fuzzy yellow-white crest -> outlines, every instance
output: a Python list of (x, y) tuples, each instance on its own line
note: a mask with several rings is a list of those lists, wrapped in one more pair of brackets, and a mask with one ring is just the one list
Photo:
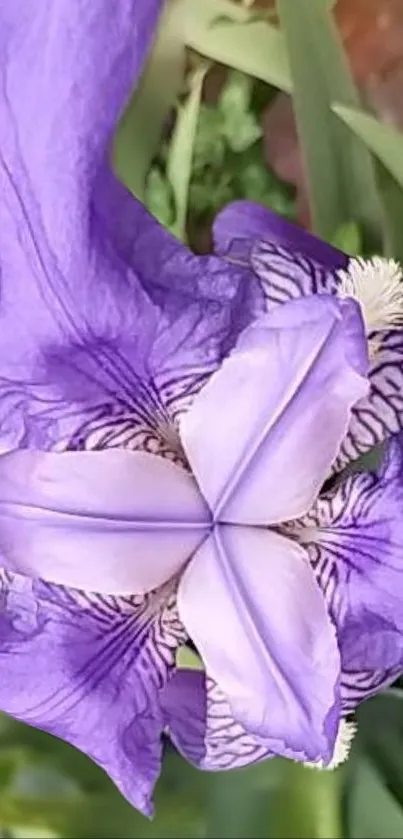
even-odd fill
[(313, 769), (330, 770), (335, 769), (347, 760), (355, 734), (357, 730), (357, 726), (354, 722), (341, 719), (336, 740), (334, 751), (331, 761), (325, 765), (322, 761), (312, 762), (304, 764)]
[(361, 305), (364, 319), (368, 331), (386, 330), (403, 325), (403, 276), (402, 269), (397, 261), (376, 256), (368, 260), (357, 258), (350, 259), (348, 268), (338, 271), (339, 282), (338, 295), (344, 297), (354, 297)]

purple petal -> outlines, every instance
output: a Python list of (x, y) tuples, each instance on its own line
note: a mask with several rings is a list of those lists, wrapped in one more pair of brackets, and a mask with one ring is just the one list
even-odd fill
[(327, 602), (337, 628), (342, 664), (342, 695), (344, 710), (351, 710), (360, 701), (395, 679), (403, 669), (403, 441), (401, 437), (390, 444), (386, 461), (378, 474), (357, 474), (346, 479), (334, 493), (321, 498), (308, 516), (294, 526), (295, 532), (309, 553), (314, 570)]
[(176, 574), (200, 545), (208, 531), (209, 514), (191, 476), (167, 460), (142, 453), (134, 453), (115, 450), (102, 452), (43, 453), (31, 451), (17, 451), (0, 457), (0, 551), (4, 568), (76, 588), (110, 594), (142, 593), (155, 589)]
[(235, 720), (227, 700), (212, 679), (206, 679), (205, 673), (187, 670), (178, 670), (164, 687), (160, 695), (162, 708), (164, 708), (169, 734), (176, 747), (186, 759), (202, 769), (215, 771), (239, 768), (273, 756), (272, 750), (273, 742), (248, 732)]
[(0, 6), (0, 243), (2, 286), (0, 314), (0, 422), (2, 447), (79, 448), (122, 446), (163, 453), (175, 451), (174, 419), (181, 399), (198, 390), (206, 375), (215, 367), (262, 300), (257, 281), (244, 282), (251, 272), (229, 266), (217, 259), (199, 260), (149, 217), (141, 206), (113, 177), (108, 160), (113, 131), (149, 49), (162, 5), (161, 0), (117, 0), (112, 4), (102, 0), (94, 6), (82, 0), (60, 0), (57, 15), (50, 14), (47, 0), (26, 5), (5, 0)]
[[(39, 225), (45, 234), (48, 247), (56, 256), (60, 269), (81, 267), (81, 260), (88, 246), (89, 234), (94, 234), (94, 246), (102, 230), (90, 230), (96, 219), (91, 216), (90, 196), (97, 189), (98, 177), (104, 177), (104, 166), (118, 118), (142, 70), (154, 36), (163, 4), (162, 0), (118, 0), (112, 7), (104, 0), (94, 7), (83, 0), (71, 4), (68, 0), (60, 0), (57, 15), (50, 15), (48, 0), (40, 0), (32, 6), (5, 0), (0, 11), (0, 38), (4, 87), (1, 98), (3, 175), (10, 185), (14, 184), (16, 198), (21, 203), (30, 195), (30, 223)], [(37, 96), (39, 79), (41, 83), (41, 97)], [(77, 277), (76, 286), (82, 285), (82, 277)], [(86, 263), (90, 265), (91, 254), (87, 254)]]
[(308, 265), (311, 260), (313, 264), (312, 269), (322, 267), (327, 271), (345, 267), (348, 259), (345, 254), (319, 239), (305, 230), (295, 225), (263, 206), (246, 200), (232, 202), (218, 214), (215, 220), (213, 230), (215, 248), (218, 253), (230, 256), (236, 247), (236, 239), (248, 241), (252, 249), (256, 244), (258, 249), (272, 246), (279, 248), (284, 252), (289, 251), (289, 258), (292, 259), (294, 254), (298, 257), (305, 257)]
[(208, 673), (216, 682), (228, 701), (235, 719), (250, 733), (273, 743), (273, 751), (310, 760), (322, 759), (328, 761), (332, 756), (338, 721), (337, 709), (339, 658), (335, 633), (328, 616), (324, 600), (303, 550), (296, 544), (273, 532), (258, 528), (217, 525), (212, 535), (200, 548), (181, 578), (178, 591), (179, 616), (201, 655)]
[(296, 251), (267, 241), (259, 241), (249, 246), (249, 256), (248, 263), (258, 278), (265, 298), (266, 309), (270, 311), (274, 306), (302, 296), (309, 296), (313, 294), (335, 294), (337, 283), (335, 272), (331, 270), (307, 256)]
[(7, 574), (1, 578), (0, 655), (0, 709), (18, 719), (61, 737), (86, 753), (108, 773), (124, 795), (142, 812), (149, 814), (152, 808), (150, 797), (160, 770), (162, 717), (158, 701), (158, 692), (172, 669), (176, 646), (183, 641), (183, 631), (176, 615), (173, 595), (167, 590), (150, 596), (119, 599), (86, 595)]
[[(74, 4), (61, 0), (57, 15), (50, 14), (47, 0), (29, 5), (6, 2), (0, 8), (0, 51), (2, 57), (0, 95), (0, 156), (2, 307), (0, 313), (1, 434), (5, 444), (41, 446), (63, 441), (76, 447), (81, 433), (88, 434), (92, 425), (99, 428), (112, 407), (119, 407), (114, 420), (123, 424), (136, 410), (138, 382), (156, 330), (156, 314), (132, 271), (111, 246), (107, 228), (99, 224), (93, 199), (117, 118), (144, 61), (162, 5), (160, 0), (118, 0), (112, 7), (103, 1), (94, 8), (81, 0)], [(143, 335), (133, 336), (133, 317), (142, 317)], [(145, 389), (142, 402), (151, 407), (153, 395)]]
[[(300, 296), (328, 293), (335, 294), (340, 281), (336, 270), (348, 268), (349, 258), (344, 254), (261, 206), (245, 201), (229, 204), (217, 217), (214, 228), (216, 250), (224, 255), (232, 263), (250, 267), (258, 278), (269, 310), (275, 305)], [(371, 359), (370, 376), (370, 393), (353, 410), (350, 426), (335, 466), (338, 470), (387, 438), (403, 429), (403, 343), (400, 330), (375, 331), (369, 336), (375, 351)]]
[(358, 305), (348, 300), (340, 306), (333, 298), (322, 296), (290, 302), (258, 320), (242, 334), (235, 350), (196, 398), (188, 413), (182, 418), (181, 435), (186, 453), (199, 485), (217, 520), (249, 524), (272, 524), (297, 516), (309, 508), (329, 472), (349, 423), (351, 408), (367, 391), (367, 383), (363, 376), (367, 364), (365, 339)]
[(368, 395), (353, 408), (349, 432), (342, 445), (336, 465), (337, 470), (343, 468), (346, 464), (403, 429), (403, 331), (374, 332), (370, 337), (375, 349), (371, 362), (370, 377), (370, 389)]

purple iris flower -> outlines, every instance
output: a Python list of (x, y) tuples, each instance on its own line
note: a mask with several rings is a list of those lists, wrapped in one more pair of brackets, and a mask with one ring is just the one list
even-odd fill
[[(56, 8), (48, 1), (3, 0), (0, 10), (0, 446), (0, 550), (1, 554), (0, 709), (69, 741), (99, 763), (136, 807), (149, 814), (153, 787), (160, 770), (163, 734), (168, 734), (188, 759), (205, 769), (226, 769), (279, 754), (319, 766), (334, 766), (348, 746), (348, 715), (360, 701), (393, 680), (403, 669), (403, 605), (402, 443), (399, 435), (390, 443), (380, 473), (334, 477), (343, 465), (400, 430), (403, 423), (402, 282), (397, 264), (382, 260), (354, 261), (256, 206), (244, 203), (228, 207), (215, 221), (216, 256), (196, 257), (163, 230), (114, 178), (108, 160), (114, 128), (149, 49), (162, 5), (159, 0), (59, 1)], [(191, 671), (177, 667), (177, 652), (190, 639), (199, 651), (205, 670)], [(333, 474), (332, 488), (322, 492), (325, 480)]]

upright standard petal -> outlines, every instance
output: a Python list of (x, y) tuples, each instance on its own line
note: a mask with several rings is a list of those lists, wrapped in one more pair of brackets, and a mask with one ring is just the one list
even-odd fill
[(335, 632), (328, 616), (324, 599), (310, 567), (305, 552), (296, 544), (273, 532), (258, 528), (217, 525), (212, 535), (199, 550), (182, 576), (178, 590), (178, 609), (183, 624), (200, 652), (208, 674), (217, 684), (228, 701), (234, 717), (247, 731), (273, 743), (273, 752), (302, 759), (329, 761), (332, 757), (339, 719), (338, 696), (339, 657)]
[(177, 616), (172, 588), (143, 598), (108, 598), (74, 592), (4, 573), (1, 578), (0, 653), (0, 709), (20, 720), (64, 739), (86, 753), (108, 773), (124, 795), (145, 814), (152, 812), (151, 793), (160, 770), (161, 752), (161, 734), (164, 723), (157, 696), (172, 669), (177, 645), (183, 642), (183, 631)]
[(55, 15), (46, 0), (28, 4), (4, 0), (0, 9), (0, 264), (2, 287), (0, 310), (0, 447), (83, 448), (114, 446), (175, 454), (176, 436), (172, 427), (180, 399), (197, 390), (208, 373), (215, 368), (262, 297), (256, 279), (244, 283), (245, 270), (229, 266), (215, 258), (199, 260), (159, 226), (114, 178), (107, 158), (115, 125), (140, 71), (153, 37), (162, 4), (161, 0), (101, 0), (94, 6), (82, 0), (60, 0)]
[(367, 392), (366, 372), (367, 362), (365, 338), (358, 305), (344, 300), (342, 306), (328, 296), (291, 301), (258, 320), (243, 333), (233, 352), (196, 398), (181, 424), (181, 438), (194, 474), (216, 520), (255, 525), (273, 524), (300, 515), (309, 508), (329, 472), (347, 430), (352, 406)]
[(110, 594), (144, 593), (156, 588), (177, 574), (208, 534), (210, 515), (193, 479), (187, 472), (167, 460), (140, 452), (136, 453), (115, 450), (100, 452), (45, 453), (30, 451), (18, 451), (0, 456), (0, 552), (2, 565), (7, 569), (76, 588)]
[(343, 671), (341, 685), (344, 711), (352, 710), (360, 700), (374, 693), (399, 675), (403, 669), (403, 441), (401, 437), (390, 443), (385, 462), (378, 474), (364, 473), (350, 476), (333, 493), (320, 498), (310, 514), (290, 527), (308, 552), (319, 584), (323, 591), (337, 629)]

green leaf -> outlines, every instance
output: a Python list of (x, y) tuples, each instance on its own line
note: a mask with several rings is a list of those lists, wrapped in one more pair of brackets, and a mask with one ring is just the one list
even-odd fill
[(380, 196), (384, 213), (383, 225), (384, 233), (384, 244), (383, 251), (385, 256), (394, 258), (400, 260), (403, 264), (403, 241), (402, 230), (403, 208), (403, 190), (398, 183), (382, 163), (378, 162), (377, 172)]
[(235, 174), (235, 198), (243, 198), (263, 204), (283, 216), (293, 218), (295, 214), (295, 202), (291, 196), (291, 191), (282, 184), (265, 166), (260, 145), (257, 143), (247, 151), (237, 163)]
[(174, 222), (175, 216), (172, 189), (170, 184), (162, 172), (158, 167), (153, 166), (150, 171), (147, 178), (145, 197), (145, 204), (153, 215), (166, 227), (170, 227)]
[(340, 226), (352, 220), (360, 224), (367, 241), (374, 241), (379, 223), (379, 206), (374, 172), (370, 156), (355, 139), (335, 119), (330, 106), (336, 101), (349, 105), (357, 105), (358, 99), (347, 65), (339, 37), (327, 5), (321, 0), (277, 0), (277, 6), (289, 56), (293, 88), (293, 98), (300, 143), (303, 155), (310, 198), (314, 230), (329, 241)]
[(175, 220), (172, 230), (182, 240), (186, 240), (186, 225), (189, 188), (192, 170), (193, 153), (197, 127), (203, 83), (209, 64), (204, 61), (194, 72), (190, 84), (190, 92), (184, 104), (179, 107), (175, 126), (168, 149), (166, 171), (173, 191), (175, 206)]
[[(86, 757), (62, 741), (21, 725), (6, 720), (0, 731), (1, 753), (12, 770), (3, 778), (0, 770), (0, 824), (24, 837), (29, 837), (49, 832), (65, 839), (80, 837), (84, 839), (106, 839), (123, 837), (145, 839), (177, 839), (201, 835), (203, 791), (202, 776), (169, 749), (166, 755), (161, 779), (156, 790), (156, 819), (150, 822), (138, 813), (117, 791), (108, 777)], [(11, 746), (2, 747), (9, 739), (19, 744), (17, 750)]]
[(189, 192), (189, 207), (192, 214), (197, 217), (209, 216), (213, 216), (224, 206), (235, 198), (234, 190), (233, 177), (231, 172), (224, 168), (221, 173), (214, 170), (207, 170), (199, 178), (192, 180)]
[(162, 16), (157, 38), (144, 73), (121, 119), (114, 142), (113, 159), (117, 174), (139, 199), (144, 200), (146, 178), (158, 147), (166, 118), (175, 102), (183, 81), (185, 55), (183, 21), (180, 5), (176, 3), (168, 3)]
[(350, 255), (354, 256), (362, 253), (362, 238), (360, 229), (356, 222), (352, 221), (343, 223), (336, 232), (331, 241), (332, 245)]
[(273, 839), (342, 839), (341, 806), (341, 786), (342, 772), (338, 770), (331, 772), (326, 772), (305, 767), (296, 763), (286, 762), (283, 782), (273, 802), (272, 813), (272, 822), (269, 836)]
[(192, 169), (192, 176), (193, 178), (199, 174), (204, 176), (206, 168), (222, 171), (224, 168), (224, 161), (226, 150), (226, 141), (223, 130), (223, 116), (217, 108), (201, 104), (199, 111), (199, 116), (194, 146)]
[(176, 662), (177, 667), (181, 668), (188, 669), (204, 670), (204, 665), (200, 657), (187, 646), (183, 646), (177, 651)]
[(188, 15), (185, 21), (185, 39), (187, 45), (204, 56), (238, 70), (288, 92), (291, 90), (291, 77), (283, 38), (277, 27), (263, 21), (255, 20), (247, 23), (225, 22), (215, 22), (211, 16)]
[(245, 769), (217, 774), (211, 783), (207, 806), (207, 839), (221, 838), (244, 839), (263, 837), (269, 839), (341, 839), (340, 784), (341, 776), (339, 772), (328, 773), (312, 770), (285, 760), (274, 759)]
[(244, 74), (237, 71), (232, 71), (220, 97), (218, 109), (222, 117), (222, 132), (226, 139), (229, 147), (235, 152), (243, 152), (256, 142), (262, 136), (262, 130), (255, 115), (250, 109), (253, 80)]
[(369, 759), (362, 758), (357, 764), (353, 787), (350, 792), (347, 814), (347, 820), (350, 839), (379, 839), (385, 837), (392, 839), (400, 839), (403, 835), (403, 811), (396, 800), (386, 786), (381, 776)]
[(336, 101), (338, 97), (334, 95), (333, 111), (363, 142), (379, 159), (399, 184), (403, 188), (403, 134), (380, 122), (374, 117), (357, 108), (349, 107)]
[(255, 12), (250, 8), (252, 4), (238, 4), (233, 2), (233, 0), (176, 0), (180, 8), (187, 29), (196, 31), (200, 27), (209, 27), (217, 22), (227, 21), (241, 23), (246, 23), (255, 19)]
[[(206, 839), (214, 839), (218, 837), (222, 839), (259, 839), (267, 836), (269, 818), (270, 796), (270, 787), (280, 785), (282, 768), (280, 762), (274, 761), (270, 763), (268, 773), (265, 766), (250, 767), (217, 774), (210, 786), (207, 802), (207, 826)], [(267, 783), (258, 782), (261, 776)], [(271, 771), (272, 778), (267, 778)]]
[(384, 234), (384, 252), (386, 256), (391, 256), (403, 261), (403, 239), (402, 235), (403, 199), (403, 133), (396, 130), (380, 122), (373, 116), (360, 110), (334, 104), (332, 110), (354, 133), (379, 160), (378, 171), (378, 181), (384, 214), (383, 222)]
[(364, 703), (358, 710), (357, 716), (358, 728), (357, 745), (360, 753), (368, 757), (403, 809), (403, 717), (401, 700), (389, 691), (384, 694)]

